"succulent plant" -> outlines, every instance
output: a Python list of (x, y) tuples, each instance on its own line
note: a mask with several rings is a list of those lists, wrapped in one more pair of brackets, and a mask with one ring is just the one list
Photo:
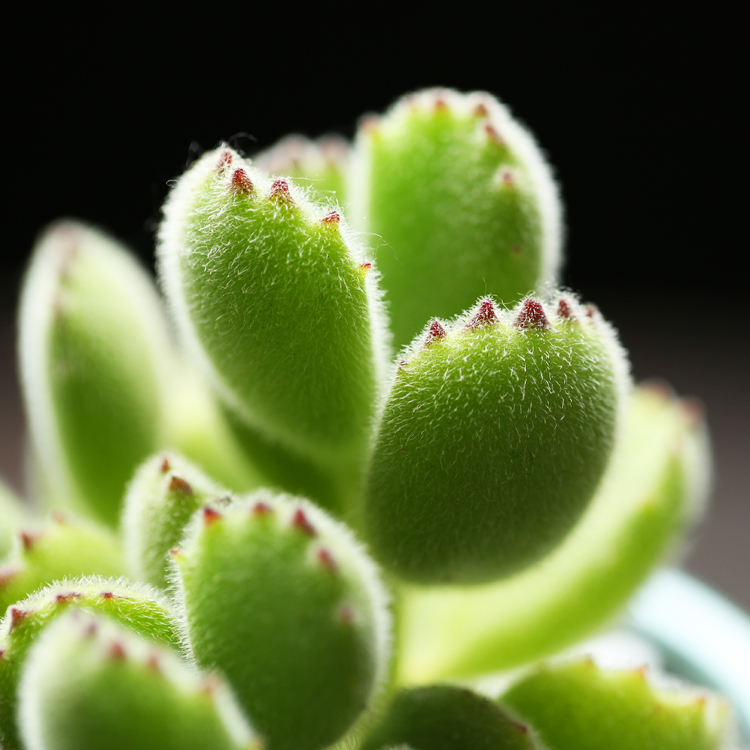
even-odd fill
[[(556, 655), (610, 623), (653, 569), (671, 555), (705, 504), (710, 460), (701, 413), (663, 387), (633, 384), (618, 334), (595, 307), (556, 285), (561, 262), (562, 210), (551, 168), (533, 138), (492, 95), (440, 89), (406, 96), (384, 116), (363, 118), (352, 146), (336, 136), (313, 141), (294, 135), (250, 159), (226, 144), (204, 153), (175, 184), (166, 203), (156, 251), (163, 301), (149, 276), (117, 241), (74, 220), (62, 220), (42, 234), (27, 273), (20, 312), (20, 357), (37, 509), (32, 513), (0, 485), (0, 605), (0, 739), (5, 750), (94, 750), (117, 747), (249, 750), (453, 750), (647, 747), (718, 750), (731, 740), (733, 718), (727, 702), (704, 691), (653, 689), (644, 670), (610, 673), (586, 662), (558, 661)], [(505, 673), (502, 695), (483, 689), (488, 673)]]

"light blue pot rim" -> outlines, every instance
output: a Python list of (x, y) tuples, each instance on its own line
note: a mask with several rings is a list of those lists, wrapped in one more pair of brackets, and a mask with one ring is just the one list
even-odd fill
[(737, 607), (707, 586), (683, 572), (675, 569), (665, 569), (657, 572), (629, 605), (631, 627), (659, 646), (664, 652), (669, 670), (720, 692), (732, 701), (746, 737), (750, 740), (750, 617)]

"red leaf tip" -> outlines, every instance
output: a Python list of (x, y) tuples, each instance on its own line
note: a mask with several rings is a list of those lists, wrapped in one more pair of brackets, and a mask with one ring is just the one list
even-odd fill
[(164, 456), (161, 462), (160, 467), (160, 471), (163, 475), (170, 471), (171, 467), (168, 457)]
[(506, 168), (501, 171), (500, 177), (502, 186), (506, 188), (511, 188), (515, 186), (516, 182), (516, 177), (514, 171), (508, 168)]
[(226, 149), (221, 155), (219, 161), (217, 165), (217, 171), (221, 174), (232, 164), (233, 158), (232, 152)]
[(24, 551), (30, 551), (33, 547), (40, 536), (40, 534), (38, 533), (23, 531), (19, 531), (19, 538), (23, 547)]
[(497, 318), (492, 300), (486, 299), (481, 302), (478, 310), (468, 323), (466, 328), (472, 330), (484, 325), (490, 325), (497, 322)]
[(538, 301), (528, 298), (523, 302), (521, 310), (513, 323), (514, 327), (525, 329), (534, 329), (545, 330), (549, 328), (549, 322), (542, 306)]
[(255, 516), (266, 516), (270, 515), (274, 513), (273, 508), (266, 503), (261, 501), (254, 503), (252, 511)]
[(55, 602), (59, 604), (63, 603), (67, 603), (81, 598), (83, 594), (70, 592), (71, 593), (65, 593), (57, 594), (55, 598)]
[(118, 661), (123, 661), (126, 657), (126, 653), (124, 644), (118, 640), (114, 640), (110, 645), (107, 651), (107, 656), (112, 659)]
[(12, 633), (13, 631), (18, 625), (21, 622), (30, 614), (30, 610), (21, 609), (17, 607), (10, 607), (10, 622), (9, 633)]
[(230, 185), (230, 189), (234, 192), (239, 194), (250, 195), (254, 190), (254, 185), (243, 168), (236, 168), (232, 174)]
[(558, 303), (557, 310), (557, 315), (560, 319), (565, 320), (576, 320), (569, 302), (564, 299), (560, 299)]
[(298, 508), (295, 512), (292, 521), (293, 526), (309, 536), (313, 537), (317, 536), (317, 532), (315, 528), (308, 519), (302, 508)]
[(332, 554), (326, 548), (320, 548), (317, 553), (317, 560), (320, 564), (331, 572), (336, 573), (338, 569), (338, 566)]
[(203, 516), (204, 524), (208, 526), (212, 525), (218, 521), (222, 518), (222, 514), (210, 507), (205, 507), (203, 510)]
[(193, 495), (193, 490), (190, 484), (184, 479), (178, 476), (173, 475), (170, 480), (168, 487), (169, 491), (188, 496)]
[(341, 216), (339, 212), (335, 210), (332, 210), (321, 219), (322, 223), (328, 226), (338, 226), (341, 220)]
[(349, 625), (353, 624), (354, 618), (354, 613), (352, 608), (348, 605), (344, 605), (340, 607), (338, 613), (338, 617), (340, 622), (345, 625)]
[(434, 341), (442, 339), (446, 336), (446, 331), (438, 320), (434, 320), (431, 324), (426, 338), (424, 343), (424, 347), (429, 347)]
[[(505, 146), (505, 141), (497, 130), (491, 124), (487, 123), (484, 128), (486, 135), (491, 142), (500, 146)], [(503, 172), (503, 182), (505, 183), (509, 174), (512, 181), (512, 174), (507, 170)]]
[(270, 198), (291, 202), (292, 200), (289, 189), (289, 186), (286, 180), (278, 179), (273, 182), (269, 195)]

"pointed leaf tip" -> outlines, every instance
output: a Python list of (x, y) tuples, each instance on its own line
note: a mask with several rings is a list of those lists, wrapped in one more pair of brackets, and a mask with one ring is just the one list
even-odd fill
[(56, 603), (60, 604), (63, 603), (67, 603), (81, 598), (83, 594), (71, 592), (67, 593), (58, 594), (55, 598)]
[(178, 476), (173, 475), (170, 480), (168, 488), (170, 492), (175, 492), (184, 495), (189, 496), (193, 494), (193, 488), (186, 480)]
[(558, 303), (557, 314), (560, 319), (567, 320), (574, 320), (575, 318), (573, 312), (569, 303), (564, 299), (560, 299)]
[(107, 656), (112, 659), (118, 661), (126, 660), (126, 653), (124, 645), (120, 640), (116, 640), (112, 642), (107, 650)]
[(534, 329), (545, 330), (549, 328), (549, 322), (542, 306), (538, 301), (526, 298), (523, 303), (521, 311), (513, 322), (514, 327), (525, 329)]
[(446, 331), (438, 320), (434, 320), (431, 324), (428, 333), (424, 343), (424, 347), (429, 347), (434, 341), (442, 339), (446, 336)]
[(326, 548), (320, 548), (317, 553), (317, 559), (320, 564), (332, 573), (336, 573), (338, 569), (338, 566), (332, 554)]
[(230, 185), (230, 189), (234, 192), (246, 195), (250, 195), (254, 190), (254, 185), (243, 168), (238, 168), (233, 171)]
[(38, 533), (23, 531), (19, 531), (19, 538), (23, 547), (24, 551), (30, 551), (33, 547), (38, 539), (40, 535)]
[[(489, 141), (495, 144), (503, 147), (506, 145), (504, 140), (498, 131), (491, 124), (487, 123), (484, 129)], [(503, 183), (505, 184), (509, 175), (512, 183), (513, 177), (512, 173), (507, 170), (503, 172)]]
[(232, 164), (233, 158), (231, 151), (225, 150), (222, 154), (219, 160), (217, 167), (217, 172), (222, 173)]
[(292, 521), (293, 526), (309, 536), (313, 537), (317, 536), (317, 532), (315, 528), (311, 523), (302, 509), (298, 508), (295, 512)]
[(30, 614), (30, 610), (26, 610), (16, 607), (10, 607), (10, 622), (9, 633), (12, 633), (17, 626), (21, 622)]
[(210, 507), (205, 507), (203, 510), (203, 516), (204, 524), (208, 526), (212, 525), (221, 519), (222, 515), (214, 509)]
[(280, 200), (291, 203), (292, 201), (287, 180), (279, 179), (273, 182), (268, 198)]
[(492, 300), (486, 299), (481, 302), (478, 310), (466, 326), (467, 329), (472, 330), (484, 325), (490, 325), (497, 322), (497, 318)]

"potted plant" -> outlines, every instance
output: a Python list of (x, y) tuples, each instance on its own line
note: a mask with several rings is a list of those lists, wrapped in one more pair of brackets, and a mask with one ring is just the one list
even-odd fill
[[(250, 160), (225, 144), (202, 155), (176, 183), (164, 208), (158, 248), (160, 281), (176, 336), (150, 279), (114, 240), (76, 221), (61, 221), (41, 237), (25, 280), (20, 313), (20, 358), (36, 492), (53, 514), (34, 526), (14, 499), (1, 495), (8, 528), (22, 526), (0, 572), (0, 732), (7, 750), (117, 747), (458, 750), (465, 748), (728, 748), (734, 740), (732, 711), (724, 698), (690, 688), (656, 685), (643, 669), (608, 670), (589, 660), (552, 658), (608, 625), (678, 543), (705, 503), (709, 460), (701, 411), (656, 383), (633, 386), (618, 335), (595, 306), (556, 286), (561, 260), (561, 211), (555, 181), (533, 137), (490, 94), (429, 90), (403, 98), (383, 118), (363, 118), (355, 144), (292, 137)], [(657, 643), (668, 639), (655, 605), (663, 601), (658, 579), (635, 604), (634, 626)], [(746, 689), (739, 678), (718, 684), (747, 712)], [(662, 644), (685, 658), (684, 638)], [(499, 696), (487, 687), (486, 676), (500, 674)]]

